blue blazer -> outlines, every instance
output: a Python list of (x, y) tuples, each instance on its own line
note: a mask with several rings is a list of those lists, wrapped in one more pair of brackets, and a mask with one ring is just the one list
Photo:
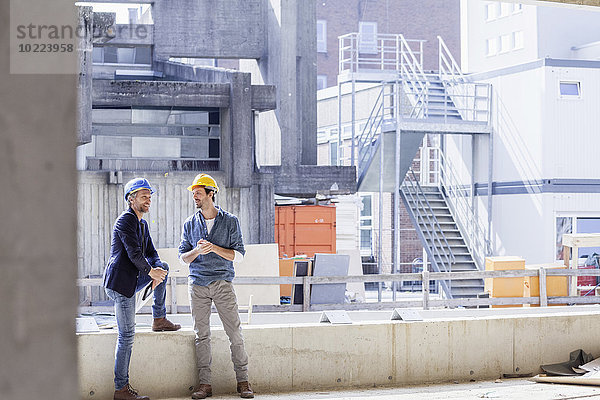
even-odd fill
[[(111, 246), (111, 254), (104, 273), (104, 286), (113, 290), (129, 298), (135, 294), (138, 276), (149, 273), (152, 267), (163, 267), (149, 234), (148, 223), (143, 219), (139, 220), (133, 210), (130, 208), (118, 217), (113, 227)], [(144, 225), (143, 235), (141, 225)]]

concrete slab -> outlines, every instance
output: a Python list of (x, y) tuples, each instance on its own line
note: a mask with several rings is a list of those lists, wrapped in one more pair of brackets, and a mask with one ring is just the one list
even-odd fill
[[(504, 379), (499, 382), (489, 381), (412, 386), (404, 386), (389, 388), (358, 389), (341, 391), (308, 391), (302, 392), (267, 394), (257, 393), (255, 397), (265, 400), (277, 400), (281, 399), (308, 400), (326, 399), (333, 400), (357, 400), (361, 399), (382, 400), (410, 400), (417, 399), (440, 400), (453, 399), (470, 400), (489, 399), (520, 400), (589, 399), (600, 398), (600, 388), (571, 385), (533, 383), (525, 379)], [(230, 394), (226, 395), (216, 395), (211, 398), (216, 400), (239, 399), (237, 395)], [(187, 398), (170, 398), (162, 400), (180, 400), (189, 399)]]
[[(570, 307), (562, 312), (547, 313), (538, 308), (510, 315), (502, 309), (478, 310), (447, 310), (423, 311), (424, 321), (390, 321), (391, 311), (368, 313), (354, 311), (351, 325), (334, 325), (318, 323), (320, 313), (270, 313), (258, 324), (245, 325), (243, 329), (250, 361), (250, 378), (256, 391), (267, 393), (300, 390), (330, 390), (389, 385), (419, 384), (477, 379), (491, 379), (514, 373), (538, 373), (540, 364), (567, 360), (570, 351), (580, 348), (597, 356), (600, 352), (597, 322), (600, 313), (597, 307)], [(147, 320), (139, 319), (131, 364), (132, 384), (154, 398), (165, 396), (189, 396), (195, 381), (194, 336), (190, 326), (185, 326), (180, 332), (150, 333), (150, 318), (146, 315)], [(113, 357), (117, 333), (115, 329), (89, 334), (78, 334), (80, 399), (99, 399), (111, 397)], [(235, 382), (227, 337), (220, 326), (212, 328), (213, 388), (215, 395), (235, 392)], [(168, 317), (175, 321), (191, 321), (189, 314)], [(155, 379), (166, 374), (169, 379)], [(553, 312), (562, 308), (552, 307)]]

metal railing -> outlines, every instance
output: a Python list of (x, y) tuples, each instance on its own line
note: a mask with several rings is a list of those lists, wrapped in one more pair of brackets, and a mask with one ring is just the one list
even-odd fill
[[(430, 272), (426, 270), (420, 273), (411, 273), (345, 276), (318, 277), (314, 276), (298, 277), (269, 276), (253, 277), (236, 277), (232, 282), (237, 285), (270, 285), (291, 284), (303, 286), (303, 305), (253, 305), (254, 312), (287, 311), (317, 311), (331, 309), (357, 310), (420, 307), (427, 309), (431, 307), (472, 307), (477, 306), (538, 304), (543, 307), (553, 304), (595, 304), (600, 303), (600, 296), (549, 296), (547, 288), (547, 277), (600, 276), (600, 269), (569, 269), (541, 268), (537, 270), (514, 270), (459, 272)], [(427, 282), (432, 280), (445, 281), (473, 279), (501, 278), (523, 278), (527, 277), (539, 277), (539, 295), (530, 297), (480, 298), (429, 299), (429, 285), (422, 285), (422, 299), (404, 301), (367, 303), (322, 304), (314, 305), (310, 303), (310, 295), (311, 285), (320, 284), (395, 281), (416, 281)], [(95, 287), (102, 287), (103, 283), (102, 278), (88, 279), (77, 279), (77, 286), (82, 288)], [(112, 306), (86, 306), (82, 303), (79, 310), (92, 311), (112, 311)], [(184, 277), (172, 277), (171, 281), (173, 285), (188, 285), (188, 279)], [(173, 305), (167, 305), (170, 313), (181, 312), (189, 312), (189, 308), (174, 305), (178, 308), (172, 309)]]
[(443, 40), (441, 36), (437, 36), (438, 42), (438, 75), (445, 88), (445, 92), (449, 95), (460, 114), (463, 120), (468, 121), (490, 123), (491, 97), (491, 84), (469, 82)]
[(463, 83), (467, 81), (460, 67), (454, 58), (440, 35), (437, 36), (438, 42), (438, 71), (441, 81), (447, 81)]
[[(409, 169), (403, 183), (401, 191), (409, 205), (413, 215), (415, 225), (419, 227), (419, 231), (427, 245), (426, 250), (431, 258), (432, 264), (438, 272), (451, 272), (455, 259), (454, 255), (442, 228), (422, 188), (419, 183), (419, 180), (411, 169)], [(450, 285), (446, 282), (442, 281), (442, 287), (449, 298), (453, 298), (450, 289)]]
[(437, 148), (439, 172), (439, 186), (441, 195), (443, 196), (462, 234), (462, 236), (479, 270), (484, 270), (484, 259), (491, 251), (491, 247), (487, 237), (487, 232), (475, 213), (474, 208), (474, 194), (472, 185), (463, 183), (451, 162), (440, 149)]
[(401, 103), (401, 117), (408, 120), (414, 119), (421, 120), (430, 119), (431, 122), (456, 123), (475, 123), (489, 125), (491, 121), (490, 116), (491, 100), (491, 85), (486, 83), (475, 83), (469, 82), (457, 83), (441, 81), (438, 76), (429, 74), (421, 77), (413, 76), (409, 79), (402, 78), (402, 83), (406, 98), (410, 101)]
[(400, 34), (374, 34), (349, 33), (338, 37), (339, 45), (339, 75), (348, 72), (354, 73), (361, 72), (394, 72), (402, 70), (403, 63), (407, 61), (406, 53), (410, 53), (415, 56), (415, 60), (422, 69), (423, 61), (423, 45), (426, 40), (418, 40), (406, 39)]
[(363, 178), (369, 165), (375, 154), (382, 127), (386, 121), (396, 122), (395, 111), (395, 102), (398, 101), (398, 86), (396, 83), (382, 82), (380, 92), (373, 107), (363, 130), (357, 138), (358, 154), (358, 172), (359, 182)]

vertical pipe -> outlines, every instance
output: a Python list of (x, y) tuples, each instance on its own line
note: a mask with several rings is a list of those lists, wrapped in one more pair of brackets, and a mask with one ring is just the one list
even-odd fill
[(338, 145), (336, 151), (337, 156), (336, 165), (340, 165), (339, 163), (340, 159), (339, 154), (339, 150), (341, 141), (341, 137), (342, 115), (342, 83), (338, 81), (338, 122), (337, 126), (338, 130)]
[[(394, 250), (395, 248), (393, 267), (392, 273), (399, 273), (400, 255), (400, 222), (399, 213), (400, 203), (399, 194), (401, 177), (400, 174), (400, 136), (401, 134), (399, 116), (399, 99), (400, 95), (399, 84), (399, 80), (397, 79), (394, 87), (396, 124), (395, 129), (395, 177), (394, 200)], [(392, 286), (393, 301), (396, 301), (396, 293), (397, 281), (394, 280)]]
[(487, 197), (487, 210), (488, 216), (487, 243), (490, 247), (485, 250), (486, 255), (491, 255), (492, 251), (491, 246), (491, 236), (492, 214), (492, 206), (493, 202), (492, 198), (493, 182), (493, 150), (494, 132), (493, 125), (491, 121), (491, 85), (489, 88), (489, 101), (490, 106), (488, 107), (491, 130), (488, 136), (489, 137), (488, 152), (488, 174)]
[(440, 77), (440, 81), (442, 78), (442, 48), (441, 37), (439, 36), (437, 36), (438, 42), (438, 74)]
[[(379, 224), (378, 231), (379, 229), (378, 250), (378, 274), (382, 273), (383, 252), (382, 248), (383, 230), (383, 185), (384, 163), (384, 137), (383, 126), (381, 126), (379, 134), (380, 158), (379, 183), (379, 208), (378, 212)], [(382, 282), (379, 280), (378, 287), (378, 301), (381, 302), (382, 298)], [(385, 111), (385, 107), (382, 107), (382, 113), (381, 118), (383, 119)], [(385, 96), (384, 94), (382, 100), (385, 101)], [(385, 85), (383, 89), (385, 92)]]
[(356, 91), (355, 84), (355, 80), (353, 76), (352, 81), (352, 128), (351, 151), (351, 166), (355, 166), (355, 140), (356, 132), (355, 134), (356, 116), (355, 110), (356, 106), (356, 99), (355, 95)]

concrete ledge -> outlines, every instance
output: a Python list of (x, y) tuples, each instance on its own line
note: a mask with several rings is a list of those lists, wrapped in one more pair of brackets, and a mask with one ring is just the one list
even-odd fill
[[(250, 359), (250, 379), (257, 393), (295, 391), (391, 385), (399, 385), (474, 379), (480, 380), (497, 378), (505, 374), (519, 374), (538, 373), (540, 364), (564, 361), (572, 350), (581, 348), (595, 356), (600, 355), (600, 332), (597, 328), (600, 311), (574, 312), (565, 307), (553, 314), (509, 315), (452, 318), (415, 322), (393, 321), (369, 321), (347, 325), (311, 324), (244, 326), (244, 335)], [(130, 370), (131, 382), (145, 394), (156, 398), (188, 396), (196, 381), (194, 350), (194, 335), (190, 327), (174, 333), (151, 333), (148, 328), (141, 328), (136, 335)], [(90, 334), (78, 334), (80, 399), (110, 399), (113, 391), (113, 362), (116, 331)], [(213, 386), (215, 394), (235, 392), (235, 379), (229, 353), (228, 339), (221, 327), (212, 327), (213, 367)]]

